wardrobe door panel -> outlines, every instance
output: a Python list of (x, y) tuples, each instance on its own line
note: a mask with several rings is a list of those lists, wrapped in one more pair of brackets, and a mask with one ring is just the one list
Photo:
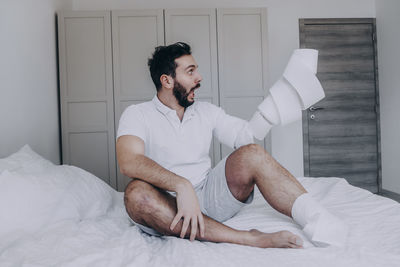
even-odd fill
[(116, 101), (129, 98), (144, 99), (148, 99), (153, 97), (155, 93), (155, 88), (151, 79), (147, 64), (148, 59), (154, 51), (154, 47), (164, 44), (163, 31), (163, 19), (162, 10), (148, 10), (144, 11), (116, 11), (112, 12), (114, 69), (115, 89), (117, 97)]
[(163, 10), (133, 10), (131, 11), (112, 11), (112, 18), (113, 44), (113, 59), (114, 83), (116, 119), (118, 120), (123, 111), (120, 107), (121, 101), (138, 100), (146, 101), (152, 99), (156, 92), (156, 90), (151, 78), (147, 63), (148, 59), (154, 51), (155, 47), (164, 44)]
[[(138, 103), (151, 100), (156, 93), (156, 89), (150, 75), (147, 63), (148, 59), (153, 54), (155, 46), (164, 45), (164, 32), (163, 9), (149, 9), (147, 10), (117, 11), (112, 11), (113, 52), (113, 60), (115, 111), (115, 130), (117, 131), (120, 117), (125, 108), (134, 103)], [(131, 179), (122, 175), (118, 168), (117, 172), (118, 180), (118, 190), (123, 191), (128, 183)]]
[(68, 112), (67, 114), (69, 127), (72, 132), (76, 132), (101, 131), (107, 131), (107, 102), (69, 102), (67, 108)]
[(263, 55), (262, 42), (260, 18), (261, 14), (244, 13), (240, 12), (230, 13), (220, 13), (223, 16), (218, 18), (221, 23), (219, 32), (219, 40), (222, 41), (219, 48), (221, 63), (223, 68), (220, 76), (224, 96), (231, 97), (247, 95), (263, 95), (264, 91), (263, 85)]
[(71, 164), (83, 168), (99, 177), (115, 188), (116, 184), (114, 124), (113, 99), (112, 69), (110, 12), (76, 11), (64, 11), (58, 13), (59, 60), (60, 82), (61, 123), (62, 141), (62, 164)]
[[(266, 15), (266, 9), (218, 9), (217, 14), (218, 36), (218, 57), (219, 89), (220, 104), (229, 114), (238, 116), (243, 119), (249, 120), (255, 111), (258, 105), (263, 101), (264, 97), (267, 93), (266, 89), (268, 85), (267, 80), (267, 70)], [(233, 150), (221, 145), (222, 158)], [(264, 140), (258, 143), (269, 149), (269, 141)]]
[(107, 40), (104, 31), (104, 17), (85, 18), (87, 17), (75, 18), (65, 18), (64, 22), (66, 55), (68, 55), (68, 61), (66, 65), (68, 82), (67, 93), (69, 97), (75, 97), (75, 98), (96, 96), (103, 97), (107, 94), (107, 85), (104, 81), (104, 76), (106, 67), (105, 48)]

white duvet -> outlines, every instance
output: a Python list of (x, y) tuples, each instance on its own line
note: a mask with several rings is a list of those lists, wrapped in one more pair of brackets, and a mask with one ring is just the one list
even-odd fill
[[(329, 247), (325, 248), (310, 247), (303, 249), (264, 249), (221, 243), (190, 241), (172, 237), (159, 238), (146, 235), (130, 224), (123, 207), (122, 194), (115, 191), (94, 176), (78, 168), (69, 166), (54, 166), (35, 154), (27, 147), (0, 162), (0, 266), (171, 266), (400, 266), (400, 203), (375, 195), (367, 191), (349, 185), (344, 178), (299, 178), (300, 182), (324, 205), (350, 225), (351, 229), (347, 244), (344, 248)], [(267, 232), (288, 230), (305, 238), (300, 229), (290, 218), (275, 211), (267, 204), (257, 190), (253, 203), (239, 212), (235, 217), (227, 221), (227, 225), (240, 229), (249, 229), (254, 228)], [(31, 192), (36, 188), (38, 192)]]

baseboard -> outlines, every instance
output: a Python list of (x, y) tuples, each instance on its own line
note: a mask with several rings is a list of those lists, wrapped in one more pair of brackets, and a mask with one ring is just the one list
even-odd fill
[(394, 200), (398, 202), (400, 202), (400, 194), (390, 191), (383, 189), (382, 188), (378, 194), (382, 196), (387, 197)]

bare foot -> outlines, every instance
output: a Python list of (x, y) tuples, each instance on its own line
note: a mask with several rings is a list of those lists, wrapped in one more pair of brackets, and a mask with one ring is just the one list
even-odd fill
[(262, 248), (303, 248), (303, 243), (302, 239), (298, 236), (288, 231), (281, 231), (273, 233), (264, 233), (259, 231), (255, 229), (249, 230), (250, 237), (249, 241), (249, 245)]

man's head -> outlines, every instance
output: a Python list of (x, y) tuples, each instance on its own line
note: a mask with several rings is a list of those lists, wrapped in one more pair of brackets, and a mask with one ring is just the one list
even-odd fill
[(156, 87), (157, 91), (160, 91), (162, 87), (166, 87), (172, 89), (172, 91), (179, 104), (184, 107), (190, 106), (194, 101), (194, 90), (200, 87), (201, 76), (197, 71), (198, 66), (191, 54), (190, 46), (183, 42), (179, 42), (168, 46), (162, 46), (156, 47), (152, 57), (148, 61), (149, 66), (152, 79)]
[(148, 61), (148, 65), (150, 70), (151, 77), (158, 92), (162, 86), (160, 78), (163, 74), (168, 75), (175, 79), (176, 75), (175, 70), (177, 66), (175, 59), (185, 55), (191, 55), (191, 49), (189, 45), (182, 42), (178, 42), (167, 46), (160, 46), (156, 47), (154, 52), (152, 56)]

